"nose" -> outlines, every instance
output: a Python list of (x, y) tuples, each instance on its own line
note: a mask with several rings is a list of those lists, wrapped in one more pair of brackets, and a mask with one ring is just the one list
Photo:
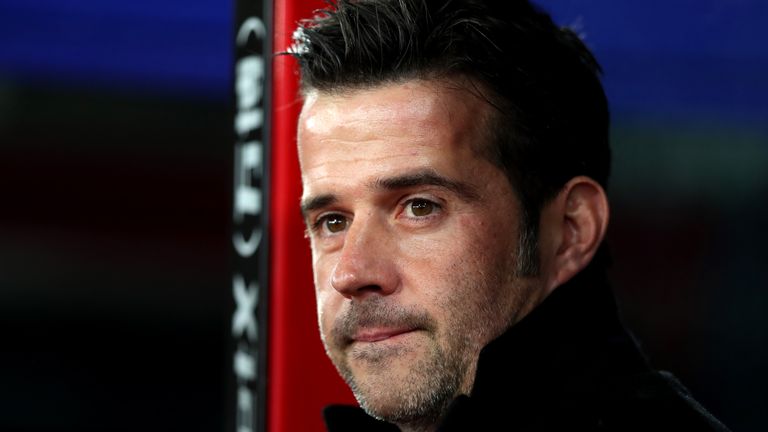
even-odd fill
[(373, 294), (388, 295), (396, 291), (399, 281), (397, 270), (395, 265), (396, 257), (392, 239), (386, 227), (372, 219), (356, 218), (351, 225), (345, 235), (344, 244), (331, 275), (331, 286), (346, 298), (362, 297)]

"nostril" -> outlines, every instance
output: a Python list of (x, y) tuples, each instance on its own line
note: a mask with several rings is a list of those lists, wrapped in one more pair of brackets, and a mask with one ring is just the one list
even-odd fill
[(385, 295), (385, 290), (381, 286), (377, 285), (364, 285), (359, 287), (352, 289), (342, 291), (337, 289), (337, 291), (344, 297), (348, 299), (361, 299), (373, 295)]
[(372, 292), (376, 292), (383, 291), (381, 287), (377, 285), (366, 285), (356, 290), (360, 293)]

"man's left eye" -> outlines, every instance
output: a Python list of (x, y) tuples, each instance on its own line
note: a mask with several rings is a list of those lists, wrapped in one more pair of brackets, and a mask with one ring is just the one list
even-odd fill
[(406, 208), (406, 212), (409, 217), (424, 217), (434, 213), (437, 208), (437, 204), (425, 199), (413, 199), (407, 204)]

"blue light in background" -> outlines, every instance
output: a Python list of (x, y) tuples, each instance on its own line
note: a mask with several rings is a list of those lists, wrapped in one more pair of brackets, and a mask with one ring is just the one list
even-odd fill
[(608, 0), (541, 0), (537, 3), (551, 13), (557, 22), (566, 25), (574, 24), (585, 36), (586, 41), (603, 66), (605, 87), (615, 113), (650, 115), (662, 118), (667, 116), (745, 121), (759, 126), (768, 121), (768, 50), (763, 28), (768, 16), (768, 3), (758, 0), (652, 0), (641, 2), (620, 2)]
[(226, 97), (231, 91), (231, 84), (233, 2), (212, 0), (134, 0), (129, 2), (29, 0), (3, 0), (0, 4), (0, 74), (7, 78), (56, 83), (156, 92), (190, 92), (216, 97)]
[[(635, 2), (620, 2), (609, 0), (540, 0), (540, 4), (561, 24), (576, 24), (605, 68), (605, 84), (615, 112), (711, 117), (726, 116), (758, 123), (768, 120), (768, 85), (764, 77), (768, 76), (768, 52), (762, 27), (768, 19), (768, 4), (760, 0), (679, 0)], [(131, 2), (28, 0), (1, 0), (0, 5), (0, 77), (121, 89), (157, 91), (226, 97), (231, 91), (233, 1), (199, 0), (135, 0)]]

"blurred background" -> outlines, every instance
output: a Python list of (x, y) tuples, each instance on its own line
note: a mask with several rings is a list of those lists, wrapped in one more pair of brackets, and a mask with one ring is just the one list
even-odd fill
[[(0, 0), (0, 431), (117, 430), (226, 430), (231, 366), (229, 323), (233, 312), (230, 247), (233, 141), (234, 0), (178, 0), (115, 2), (88, 0)], [(768, 430), (764, 409), (768, 404), (768, 317), (768, 274), (763, 267), (768, 258), (768, 86), (768, 50), (763, 26), (768, 19), (768, 4), (760, 0), (658, 0), (632, 3), (607, 0), (548, 0), (539, 2), (561, 24), (577, 28), (602, 64), (613, 117), (614, 173), (612, 179), (613, 218), (609, 238), (615, 261), (612, 276), (625, 318), (658, 368), (674, 371), (701, 402), (734, 430)]]

